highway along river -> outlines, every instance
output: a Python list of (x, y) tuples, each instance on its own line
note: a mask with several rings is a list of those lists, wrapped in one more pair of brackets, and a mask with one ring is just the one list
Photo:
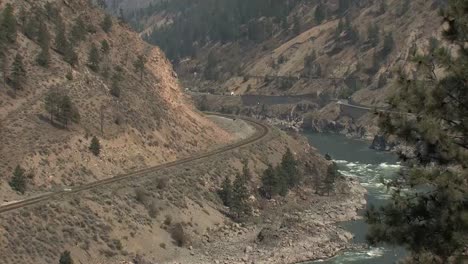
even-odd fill
[[(347, 176), (356, 177), (368, 191), (367, 201), (368, 205), (373, 204), (379, 206), (385, 203), (390, 196), (386, 191), (386, 187), (381, 182), (381, 178), (388, 179), (395, 176), (400, 167), (395, 156), (390, 153), (384, 152), (379, 152), (369, 149), (369, 142), (359, 140), (349, 139), (341, 135), (309, 133), (304, 133), (308, 138), (310, 143), (318, 149), (323, 154), (328, 153), (334, 159), (338, 166), (341, 173)], [(362, 264), (371, 263), (387, 264), (394, 263), (405, 255), (404, 249), (387, 246), (383, 247), (370, 247), (363, 250), (350, 251), (346, 251), (333, 258), (326, 260), (322, 260), (308, 263), (331, 263), (335, 264), (342, 263)], [(368, 227), (364, 220), (343, 222), (340, 226), (353, 233), (355, 237), (353, 243), (364, 244)]]

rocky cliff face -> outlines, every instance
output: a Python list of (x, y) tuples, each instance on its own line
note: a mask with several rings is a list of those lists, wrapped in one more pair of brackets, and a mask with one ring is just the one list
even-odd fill
[[(137, 34), (115, 19), (109, 18), (111, 27), (104, 30), (105, 14), (85, 0), (71, 1), (1, 1), (0, 10), (11, 4), (17, 30), (15, 41), (5, 44), (2, 75), (5, 82), (0, 83), (0, 136), (1, 140), (0, 155), (0, 197), (9, 197), (13, 194), (7, 183), (17, 165), (23, 167), (30, 176), (28, 183), (28, 192), (47, 189), (56, 185), (73, 185), (176, 159), (180, 157), (231, 140), (230, 135), (205, 118), (196, 111), (181, 91), (174, 71), (161, 50), (142, 41)], [(51, 111), (47, 111), (47, 99), (52, 91), (68, 97), (74, 113), (80, 118), (62, 123), (58, 112), (51, 123)], [(49, 35), (47, 49), (50, 61), (47, 66), (40, 66), (36, 58), (43, 49), (37, 35), (38, 25), (43, 25)], [(21, 56), (24, 72), (21, 76), (21, 87), (14, 86), (15, 70), (15, 60)], [(93, 155), (89, 149), (92, 136), (98, 137), (102, 147), (99, 156)], [(143, 67), (137, 70), (135, 65), (139, 57), (143, 58)], [(64, 55), (63, 48), (66, 43), (70, 46)], [(70, 53), (76, 57), (70, 65)], [(64, 42), (59, 42), (61, 28)], [(96, 52), (91, 55), (94, 46)]]

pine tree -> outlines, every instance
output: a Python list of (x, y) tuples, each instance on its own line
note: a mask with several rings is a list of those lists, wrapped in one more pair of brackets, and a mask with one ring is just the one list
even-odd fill
[[(468, 193), (468, 114), (468, 52), (466, 44), (468, 40), (468, 0), (449, 0), (446, 8), (441, 12), (448, 26), (443, 33), (444, 37), (458, 47), (456, 56), (444, 47), (438, 48), (433, 54), (419, 55), (414, 58), (419, 75), (415, 79), (409, 78), (400, 72), (398, 92), (390, 100), (392, 111), (380, 114), (380, 127), (387, 135), (393, 135), (406, 144), (414, 145), (416, 155), (408, 156), (403, 153), (399, 154), (406, 166), (395, 180), (389, 183), (388, 187), (394, 190), (391, 200), (388, 204), (378, 209), (372, 208), (366, 213), (366, 219), (371, 227), (367, 238), (371, 244), (386, 243), (405, 246), (411, 253), (410, 260), (414, 263), (463, 263), (462, 254), (468, 243), (468, 205), (467, 201)], [(435, 65), (443, 68), (444, 73), (440, 78), (434, 73)], [(403, 190), (410, 187), (410, 191)]]
[(242, 175), (238, 174), (233, 183), (232, 192), (231, 211), (235, 214), (237, 219), (242, 219), (247, 216), (251, 215), (251, 210), (250, 206), (248, 202), (249, 194), (246, 184), (247, 184)]
[(82, 18), (80, 17), (78, 17), (73, 26), (70, 33), (71, 36), (70, 37), (71, 42), (76, 45), (77, 44), (80, 42), (85, 40), (86, 39), (87, 29), (86, 25)]
[(71, 65), (71, 66), (75, 66), (78, 62), (78, 56), (74, 49), (71, 45), (67, 44), (69, 45), (65, 46), (64, 55), (64, 61), (65, 61)]
[(221, 189), (218, 193), (224, 205), (230, 207), (232, 203), (233, 197), (233, 193), (231, 180), (226, 176), (223, 182), (222, 181)]
[(71, 255), (70, 251), (64, 251), (61, 255), (59, 260), (59, 264), (74, 264), (74, 262), (71, 256)]
[(91, 141), (89, 149), (95, 156), (99, 156), (99, 155), (101, 151), (101, 147), (99, 139), (95, 136), (94, 136)]
[(38, 29), (38, 24), (39, 26), (40, 22), (37, 15), (36, 15), (29, 18), (26, 17), (25, 26), (24, 24), (23, 31), (24, 33), (29, 39), (34, 40), (37, 38), (39, 27)]
[(294, 157), (294, 156), (290, 149), (288, 148), (285, 154), (283, 155), (281, 164), (280, 165), (285, 177), (287, 183), (289, 187), (293, 187), (300, 183), (301, 177), (300, 173), (298, 169), (298, 164)]
[(61, 19), (62, 18), (58, 17), (57, 22), (56, 28), (55, 47), (58, 52), (62, 54), (65, 54), (70, 45), (66, 37), (66, 30), (65, 25)]
[(111, 87), (110, 94), (118, 98), (121, 96), (121, 89), (120, 85), (121, 77), (119, 72), (117, 72), (113, 74), (111, 79), (112, 79)]
[(104, 31), (104, 32), (109, 33), (111, 31), (113, 23), (112, 21), (112, 17), (108, 14), (106, 14), (104, 19), (102, 23), (101, 22), (101, 26)]
[(278, 176), (276, 171), (271, 164), (270, 164), (266, 170), (264, 172), (261, 179), (262, 183), (262, 190), (263, 194), (266, 198), (271, 199), (271, 198), (279, 193), (280, 180)]
[(324, 182), (323, 186), (325, 193), (326, 191), (329, 196), (331, 191), (332, 193), (335, 189), (335, 184), (336, 180), (339, 175), (338, 169), (336, 163), (333, 162), (332, 164), (328, 166), (327, 170), (327, 174), (324, 180)]
[(16, 42), (17, 34), (17, 23), (16, 19), (14, 15), (14, 11), (13, 6), (9, 3), (8, 3), (3, 11), (1, 18), (2, 16), (2, 18), (0, 26), (0, 31), (4, 31), (5, 36), (6, 40), (10, 43), (14, 43)]
[(48, 67), (50, 62), (50, 50), (49, 52), (50, 44), (50, 35), (48, 31), (47, 27), (45, 23), (41, 23), (39, 27), (38, 37), (38, 41), (41, 48), (41, 51), (36, 58), (36, 62), (40, 65), (44, 67)]
[(298, 16), (294, 16), (293, 21), (293, 31), (294, 35), (299, 35), (302, 31), (300, 19)]
[(382, 56), (385, 57), (388, 55), (392, 52), (394, 47), (394, 42), (393, 35), (391, 32), (385, 35), (384, 42), (382, 50)]
[(56, 121), (63, 125), (66, 128), (69, 122), (79, 122), (80, 116), (78, 110), (74, 105), (70, 97), (63, 91), (56, 89), (51, 89), (46, 95), (44, 99), (44, 104), (45, 110), (49, 113), (51, 122), (52, 123)]
[(10, 187), (14, 190), (22, 194), (24, 194), (26, 190), (27, 184), (26, 176), (25, 173), (24, 169), (23, 169), (18, 165), (15, 169), (13, 175), (13, 176), (9, 183)]
[(22, 89), (22, 85), (23, 85), (26, 78), (26, 70), (23, 63), (23, 59), (21, 55), (17, 53), (13, 62), (11, 72), (11, 79), (12, 87), (16, 90), (14, 91)]
[(110, 47), (108, 42), (106, 41), (108, 40), (102, 40), (101, 43), (101, 52), (106, 55), (108, 55), (110, 51)]
[(135, 71), (136, 72), (140, 74), (140, 82), (141, 80), (142, 82), (145, 71), (145, 66), (147, 61), (145, 57), (143, 55), (139, 55), (134, 63)]
[(243, 163), (242, 175), (245, 181), (247, 182), (251, 180), (252, 179), (252, 175), (249, 169), (248, 164), (248, 160), (245, 160), (241, 163)]
[(288, 174), (282, 166), (278, 166), (275, 168), (277, 179), (277, 184), (276, 188), (277, 194), (284, 197), (288, 194), (289, 188), (290, 187), (288, 181), (289, 181), (289, 177)]
[(316, 8), (314, 12), (314, 16), (316, 24), (321, 24), (326, 17), (326, 11), (325, 6), (321, 3), (319, 3)]
[(107, 4), (105, 0), (97, 0), (96, 2), (99, 7), (103, 9), (106, 9), (107, 8)]
[(99, 50), (94, 43), (93, 43), (90, 49), (88, 57), (88, 67), (95, 72), (97, 72), (99, 71), (99, 67), (100, 61), (101, 60)]
[(374, 47), (378, 45), (379, 41), (379, 29), (377, 25), (375, 24), (370, 24), (367, 31), (368, 35), (368, 40), (371, 44)]

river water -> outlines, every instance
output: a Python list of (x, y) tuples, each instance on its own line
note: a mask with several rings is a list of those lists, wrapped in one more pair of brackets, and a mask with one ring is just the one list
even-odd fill
[[(368, 191), (367, 199), (368, 205), (373, 204), (377, 206), (383, 205), (390, 196), (383, 184), (381, 179), (389, 179), (395, 176), (400, 167), (396, 157), (390, 153), (384, 152), (379, 152), (369, 149), (369, 142), (347, 138), (341, 135), (310, 133), (306, 133), (310, 143), (324, 154), (328, 153), (334, 159), (343, 175), (350, 176), (358, 178), (361, 183)], [(388, 246), (384, 246), (375, 248), (371, 247), (367, 249), (358, 251), (346, 251), (331, 259), (315, 261), (308, 263), (325, 263), (336, 264), (347, 263), (356, 264), (377, 263), (387, 264), (394, 263), (405, 255), (405, 250), (401, 248), (396, 248)], [(340, 226), (353, 233), (355, 237), (352, 243), (365, 243), (365, 238), (368, 228), (367, 224), (362, 220), (344, 222)]]

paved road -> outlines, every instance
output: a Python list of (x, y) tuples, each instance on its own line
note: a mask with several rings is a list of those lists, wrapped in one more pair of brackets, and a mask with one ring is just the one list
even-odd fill
[[(114, 177), (101, 180), (83, 185), (64, 189), (60, 191), (51, 192), (35, 197), (24, 200), (11, 203), (6, 205), (0, 206), (0, 213), (3, 213), (47, 201), (54, 198), (61, 197), (104, 186), (131, 178), (142, 177), (154, 172), (164, 169), (176, 167), (190, 162), (208, 158), (242, 147), (258, 142), (267, 136), (270, 132), (270, 128), (267, 126), (259, 122), (249, 118), (239, 117), (235, 117), (243, 120), (255, 127), (256, 131), (251, 137), (242, 140), (226, 146), (221, 147), (211, 151), (199, 154), (179, 160), (136, 171), (131, 173), (114, 176)], [(207, 113), (210, 115), (215, 115), (232, 118), (235, 116), (230, 115)]]

